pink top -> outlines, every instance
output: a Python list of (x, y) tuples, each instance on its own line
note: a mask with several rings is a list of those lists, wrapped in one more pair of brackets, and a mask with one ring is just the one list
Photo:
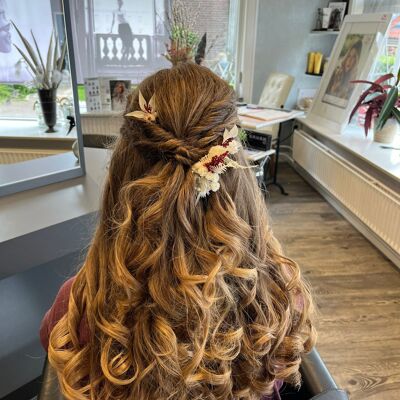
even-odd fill
[[(46, 313), (42, 321), (40, 328), (40, 338), (43, 348), (47, 351), (49, 343), (49, 338), (52, 330), (57, 323), (68, 311), (68, 305), (71, 288), (74, 281), (74, 276), (65, 282), (61, 287), (51, 308)], [(84, 317), (80, 323), (79, 334), (80, 343), (83, 344), (87, 343), (89, 339), (89, 331), (86, 318)], [(277, 380), (274, 385), (274, 391), (272, 396), (265, 396), (260, 400), (282, 400), (279, 392), (284, 382)]]

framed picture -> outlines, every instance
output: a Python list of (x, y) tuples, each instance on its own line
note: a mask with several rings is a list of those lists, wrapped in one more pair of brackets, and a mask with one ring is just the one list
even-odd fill
[(362, 87), (351, 83), (352, 80), (367, 79), (378, 53), (392, 18), (392, 14), (363, 14), (346, 16), (341, 30), (334, 47), (326, 70), (322, 78), (319, 88), (307, 117), (307, 121), (325, 126), (336, 133), (341, 133), (347, 125), (349, 116)]
[(328, 7), (332, 10), (330, 14), (330, 19), (328, 29), (336, 30), (340, 30), (342, 23), (344, 19), (347, 5), (347, 2), (330, 2)]
[(129, 94), (131, 87), (131, 81), (127, 80), (110, 80), (110, 84), (111, 104), (113, 111), (121, 111), (125, 110), (126, 103), (128, 94)]

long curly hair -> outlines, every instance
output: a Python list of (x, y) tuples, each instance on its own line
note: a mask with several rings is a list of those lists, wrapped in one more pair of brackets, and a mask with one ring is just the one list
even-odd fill
[[(67, 313), (56, 325), (50, 336), (49, 361), (57, 371), (62, 393), (68, 399), (136, 399), (259, 399), (272, 391), (275, 380), (280, 379), (293, 384), (300, 384), (299, 367), (302, 353), (310, 349), (314, 341), (314, 332), (311, 320), (312, 299), (297, 264), (282, 254), (282, 249), (272, 233), (264, 200), (251, 169), (229, 170), (220, 177), (220, 190), (197, 202), (192, 165), (207, 153), (210, 147), (221, 142), (223, 131), (238, 123), (234, 92), (229, 85), (206, 68), (188, 62), (158, 72), (143, 81), (139, 87), (147, 101), (154, 93), (158, 114), (156, 123), (126, 117), (109, 166), (97, 229), (85, 261), (72, 286)], [(91, 334), (86, 344), (79, 341), (79, 327), (84, 318)], [(137, 89), (129, 99), (127, 111), (139, 110)], [(246, 163), (242, 150), (234, 157), (242, 164)]]

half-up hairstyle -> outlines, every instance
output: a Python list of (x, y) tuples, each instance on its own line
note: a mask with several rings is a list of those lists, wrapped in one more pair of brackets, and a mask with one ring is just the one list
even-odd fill
[[(271, 230), (264, 200), (251, 169), (230, 169), (220, 176), (220, 189), (197, 202), (192, 165), (207, 154), (210, 147), (221, 143), (223, 131), (238, 122), (234, 94), (229, 85), (206, 68), (188, 62), (169, 69), (159, 71), (142, 82), (139, 87), (146, 101), (154, 95), (157, 109), (157, 122), (152, 122), (126, 117), (110, 163), (97, 230), (85, 261), (72, 286), (67, 314), (57, 323), (50, 336), (49, 359), (57, 371), (62, 392), (67, 399), (133, 399), (137, 400), (166, 399), (259, 399), (272, 391), (276, 378), (295, 384), (300, 384), (299, 367), (301, 354), (310, 349), (314, 341), (314, 332), (310, 318), (312, 306), (310, 294), (296, 263), (285, 257)], [(91, 335), (87, 343), (80, 343), (79, 328), (82, 320), (86, 320)], [(139, 109), (137, 90), (128, 101), (127, 112)], [(234, 158), (241, 164), (246, 164), (241, 150)]]

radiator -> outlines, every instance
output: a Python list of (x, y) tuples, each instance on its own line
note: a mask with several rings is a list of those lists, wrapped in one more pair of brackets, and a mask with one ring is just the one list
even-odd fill
[(400, 196), (395, 192), (358, 168), (307, 134), (301, 131), (296, 131), (293, 140), (293, 159), (315, 180), (357, 217), (398, 254), (400, 254)]
[(45, 157), (59, 153), (59, 151), (39, 150), (25, 149), (27, 150), (19, 149), (0, 149), (0, 164), (12, 164), (35, 159)]
[(81, 113), (81, 125), (83, 134), (89, 134), (112, 135), (117, 135), (120, 133), (120, 129), (124, 121), (122, 113), (112, 112), (106, 112), (102, 113)]

